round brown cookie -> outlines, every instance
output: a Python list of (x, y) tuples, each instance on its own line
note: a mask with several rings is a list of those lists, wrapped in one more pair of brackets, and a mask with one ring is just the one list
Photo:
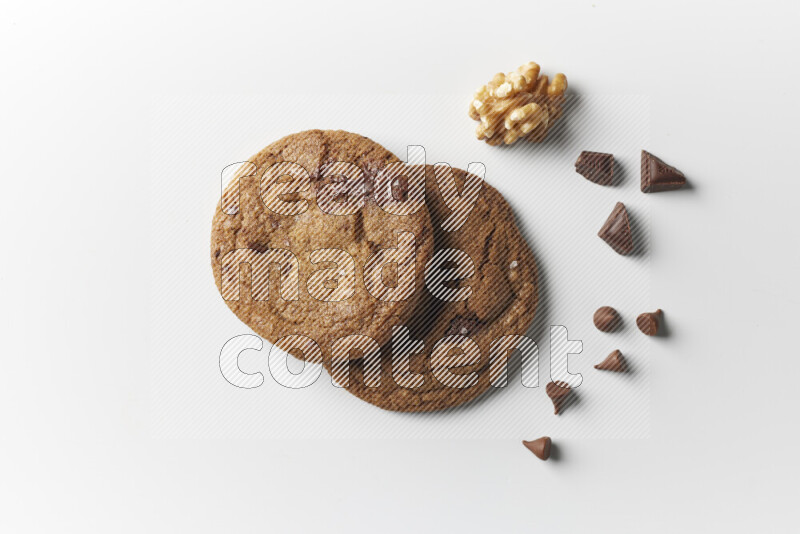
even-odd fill
[[(409, 326), (409, 334), (412, 339), (424, 341), (424, 351), (410, 357), (409, 370), (422, 375), (423, 383), (418, 387), (401, 387), (392, 377), (393, 360), (391, 343), (382, 347), (380, 358), (380, 384), (376, 387), (369, 387), (364, 380), (375, 380), (378, 369), (366, 359), (350, 361), (348, 365), (336, 364), (327, 358), (324, 364), (338, 384), (347, 384), (345, 389), (357, 397), (383, 409), (406, 412), (436, 411), (454, 407), (474, 399), (490, 388), (489, 355), (492, 341), (506, 335), (524, 335), (532, 323), (537, 305), (537, 274), (535, 260), (516, 223), (511, 208), (499, 192), (484, 182), (474, 208), (461, 228), (451, 232), (441, 231), (442, 222), (450, 215), (437, 186), (433, 170), (429, 165), (426, 175), (426, 198), (435, 232), (436, 250), (457, 249), (467, 252), (475, 266), (474, 276), (456, 283), (449, 283), (448, 287), (472, 287), (472, 294), (466, 301), (446, 302), (434, 298), (427, 289)], [(478, 380), (466, 388), (448, 386), (446, 377), (440, 381), (431, 365), (433, 348), (440, 339), (455, 334), (467, 335), (480, 349), (480, 360), (456, 369), (452, 373), (466, 376), (476, 372)], [(466, 172), (453, 168), (459, 188), (462, 192)], [(458, 348), (449, 353), (459, 354)]]
[[(216, 283), (231, 311), (258, 334), (273, 343), (288, 335), (302, 335), (313, 339), (325, 355), (335, 339), (352, 334), (366, 334), (382, 344), (391, 338), (391, 325), (409, 319), (423, 291), (425, 265), (433, 251), (433, 233), (426, 205), (411, 215), (393, 215), (383, 210), (374, 200), (375, 177), (387, 164), (400, 161), (394, 155), (368, 138), (348, 132), (312, 130), (290, 135), (273, 143), (251, 158), (250, 172), (244, 172), (227, 187), (213, 219), (211, 237), (211, 263)], [(366, 288), (363, 277), (365, 262), (379, 250), (397, 247), (399, 232), (411, 232), (415, 237), (416, 252), (414, 290), (395, 301), (376, 298)], [(315, 287), (333, 291), (341, 282), (334, 269), (343, 267), (326, 254), (311, 261), (312, 252), (319, 249), (340, 249), (352, 255), (355, 266), (355, 281), (352, 296), (337, 301), (321, 300), (309, 293), (311, 275), (329, 268), (322, 280), (317, 279)], [(331, 209), (321, 210), (318, 193), (333, 182), (347, 185), (350, 192), (367, 191), (363, 205), (344, 215), (331, 214)], [(269, 174), (268, 169), (288, 169), (275, 163), (294, 162), (309, 172), (310, 185), (306, 191), (284, 194), (270, 184), (281, 184), (283, 170)], [(275, 249), (290, 250), (297, 258), (299, 276), (292, 279), (291, 264), (259, 268), (262, 273), (270, 271), (268, 282), (253, 284), (252, 265), (258, 265), (255, 254), (288, 254)], [(305, 212), (290, 215), (276, 213), (286, 208), (272, 209), (277, 198), (283, 201), (308, 201)], [(363, 172), (363, 187), (360, 178), (344, 177), (330, 170), (342, 168), (337, 162), (351, 163)], [(389, 265), (380, 272), (387, 286), (397, 285), (398, 267)], [(238, 250), (250, 260), (240, 279), (238, 261), (231, 262), (240, 252), (225, 256)], [(297, 300), (282, 299), (284, 287), (297, 288)], [(223, 287), (223, 263), (228, 287), (236, 287), (235, 300)], [(352, 198), (338, 193), (328, 198), (346, 202)], [(278, 279), (284, 275), (288, 281), (296, 279), (298, 284), (285, 286)], [(235, 190), (238, 181), (239, 191), (237, 208)], [(393, 199), (403, 195), (394, 192), (395, 182), (392, 191)], [(346, 296), (345, 292), (333, 298), (340, 299)], [(305, 359), (313, 359), (309, 351)]]

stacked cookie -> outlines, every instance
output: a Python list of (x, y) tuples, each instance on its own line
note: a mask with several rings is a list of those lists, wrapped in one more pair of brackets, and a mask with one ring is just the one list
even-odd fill
[[(457, 229), (447, 222), (455, 202), (447, 195), (463, 193), (470, 175), (455, 168), (448, 177), (432, 167), (407, 166), (403, 175), (386, 175), (385, 169), (403, 165), (397, 157), (368, 138), (347, 132), (314, 130), (290, 135), (265, 148), (250, 160), (250, 166), (227, 189), (212, 221), (211, 258), (215, 280), (229, 308), (260, 336), (306, 361), (322, 361), (336, 383), (355, 396), (383, 409), (408, 412), (442, 410), (466, 403), (488, 390), (500, 367), (490, 366), (490, 355), (508, 356), (533, 321), (537, 302), (535, 261), (515, 222), (511, 208), (499, 192), (484, 181), (464, 222)], [(414, 246), (414, 255), (388, 254), (410, 244)], [(442, 182), (449, 179), (456, 187), (443, 194)]]

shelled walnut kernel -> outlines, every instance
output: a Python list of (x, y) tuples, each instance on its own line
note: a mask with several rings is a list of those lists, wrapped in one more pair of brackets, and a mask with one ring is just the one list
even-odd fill
[(555, 121), (561, 116), (567, 84), (567, 80), (564, 74), (556, 74), (551, 81), (544, 75), (540, 75), (540, 66), (532, 61), (507, 74), (497, 73), (489, 83), (479, 88), (475, 94), (469, 108), (470, 117), (481, 122), (476, 129), (477, 139), (484, 139), (489, 145), (511, 144), (520, 139), (525, 139), (531, 142), (542, 142)]

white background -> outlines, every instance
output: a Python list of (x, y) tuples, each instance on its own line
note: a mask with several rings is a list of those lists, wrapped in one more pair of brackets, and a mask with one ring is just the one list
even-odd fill
[[(792, 338), (798, 317), (800, 257), (796, 225), (798, 88), (796, 63), (798, 7), (788, 2), (593, 2), (460, 3), (448, 6), (425, 2), (299, 5), (227, 2), (215, 8), (188, 3), (6, 3), (2, 6), (0, 131), (5, 172), (2, 218), (1, 319), (4, 371), (0, 377), (0, 530), (5, 531), (398, 531), (704, 531), (785, 531), (793, 529), (798, 468), (796, 410), (800, 396), (792, 380), (800, 368)], [(558, 441), (560, 460), (541, 463), (512, 439), (375, 440), (169, 439), (154, 437), (149, 334), (149, 251), (150, 109), (165, 96), (292, 93), (465, 94), (494, 73), (533, 59), (549, 71), (565, 71), (575, 93), (649, 95), (651, 104), (650, 148), (689, 174), (692, 191), (651, 197), (651, 303), (668, 311), (672, 337), (651, 346), (651, 438), (629, 440), (569, 438)]]
[[(535, 432), (563, 439), (573, 437), (650, 438), (650, 347), (670, 340), (643, 336), (633, 324), (637, 314), (652, 308), (650, 299), (649, 214), (653, 196), (641, 194), (637, 180), (641, 146), (649, 146), (650, 98), (635, 95), (585, 96), (570, 98), (564, 114), (570, 117), (552, 129), (547, 144), (499, 149), (474, 140), (474, 123), (463, 111), (470, 94), (414, 95), (219, 96), (162, 98), (152, 109), (149, 262), (151, 306), (149, 331), (152, 385), (152, 427), (155, 437), (328, 438), (487, 438), (517, 441)], [(576, 384), (576, 402), (564, 417), (556, 417), (543, 387), (523, 387), (515, 364), (508, 385), (468, 407), (444, 413), (408, 415), (382, 411), (334, 387), (325, 372), (308, 389), (286, 389), (286, 368), (267, 365), (270, 344), (259, 351), (242, 352), (238, 362), (246, 373), (261, 372), (267, 382), (252, 391), (235, 388), (220, 375), (219, 353), (230, 338), (252, 332), (229, 311), (212, 280), (209, 256), (209, 222), (220, 195), (220, 169), (233, 162), (241, 161), (287, 133), (314, 127), (342, 128), (368, 135), (405, 158), (408, 144), (423, 145), (428, 163), (444, 161), (465, 169), (472, 160), (486, 165), (486, 179), (508, 198), (526, 238), (535, 251), (540, 276), (537, 318), (528, 334), (540, 348), (540, 386), (552, 379)], [(617, 201), (624, 201), (634, 221), (633, 231), (638, 253), (620, 257), (596, 234)], [(599, 187), (575, 173), (574, 162), (582, 148), (615, 151), (620, 186)], [(549, 325), (567, 326), (570, 339), (583, 341), (582, 351), (569, 358), (569, 377), (563, 355), (550, 355)], [(626, 318), (627, 327), (612, 334), (600, 333), (591, 322), (595, 308), (610, 303)], [(591, 368), (615, 348), (621, 348), (632, 371), (624, 375), (599, 372)], [(298, 373), (303, 365), (290, 359), (290, 369)], [(692, 191), (673, 192), (673, 203)]]

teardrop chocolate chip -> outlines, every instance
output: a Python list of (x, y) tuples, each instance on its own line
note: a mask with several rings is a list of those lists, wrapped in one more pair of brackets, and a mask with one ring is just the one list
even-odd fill
[(546, 393), (550, 398), (554, 406), (554, 414), (559, 414), (564, 404), (564, 402), (571, 392), (570, 387), (567, 383), (562, 381), (554, 382), (550, 381), (546, 386)]
[(595, 369), (616, 372), (625, 372), (627, 368), (624, 358), (620, 350), (615, 350), (610, 354), (600, 363), (594, 366)]
[(597, 309), (594, 314), (593, 319), (594, 324), (600, 331), (607, 332), (611, 332), (619, 328), (621, 324), (621, 319), (617, 311), (613, 308), (609, 306), (604, 306)]
[(546, 436), (532, 441), (527, 441), (523, 440), (522, 444), (541, 460), (546, 460), (550, 457), (551, 451), (551, 438)]
[(654, 312), (643, 313), (638, 316), (636, 321), (638, 327), (645, 335), (654, 336), (658, 334), (660, 326), (661, 318), (663, 313), (661, 309), (659, 309)]

